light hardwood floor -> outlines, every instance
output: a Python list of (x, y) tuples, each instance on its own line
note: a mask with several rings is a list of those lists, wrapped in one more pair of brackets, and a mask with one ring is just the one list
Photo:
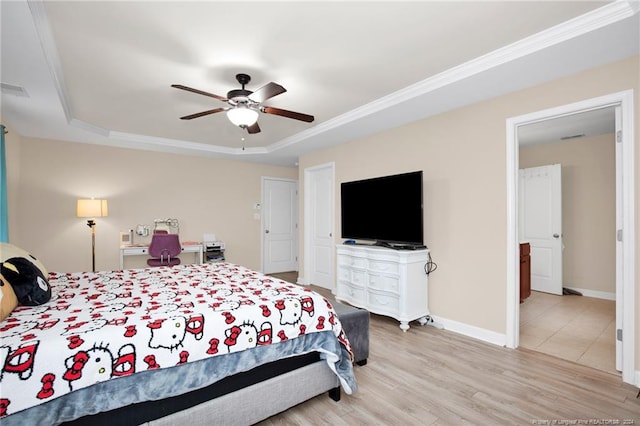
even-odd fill
[(522, 347), (542, 352), (615, 374), (619, 374), (615, 369), (615, 301), (572, 295), (559, 296), (535, 291), (520, 306), (520, 343)]
[(370, 357), (367, 365), (354, 367), (359, 389), (352, 395), (344, 394), (337, 404), (326, 395), (321, 395), (262, 422), (263, 426), (278, 425), (527, 425), (538, 424), (640, 424), (640, 399), (635, 398), (639, 389), (623, 383), (619, 376), (527, 349), (510, 350), (446, 331), (412, 323), (409, 331), (403, 334), (395, 320), (377, 315), (371, 315)]

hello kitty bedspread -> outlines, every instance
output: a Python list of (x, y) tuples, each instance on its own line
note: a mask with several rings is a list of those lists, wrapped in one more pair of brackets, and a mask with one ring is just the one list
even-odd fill
[[(38, 307), (19, 307), (1, 324), (0, 359), (0, 417), (8, 420), (16, 413), (100, 382), (228, 354), (236, 354), (247, 349), (273, 347), (301, 336), (312, 337), (330, 335), (342, 348), (342, 355), (335, 353), (326, 359), (348, 394), (356, 384), (349, 363), (339, 359), (351, 353), (348, 341), (329, 302), (321, 296), (307, 289), (233, 264), (218, 263), (91, 273), (49, 273), (54, 297), (49, 303)], [(304, 348), (295, 352), (304, 353), (312, 349)]]

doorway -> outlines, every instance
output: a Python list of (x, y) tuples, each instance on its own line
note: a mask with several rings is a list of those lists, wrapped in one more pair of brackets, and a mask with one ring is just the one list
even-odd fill
[(577, 113), (612, 106), (617, 107), (619, 114), (616, 115), (616, 141), (616, 215), (617, 219), (616, 254), (616, 352), (620, 359), (620, 366), (623, 381), (635, 385), (635, 224), (634, 177), (633, 92), (629, 90), (529, 114), (507, 119), (507, 288), (507, 346), (513, 348), (519, 347), (519, 309), (518, 192), (517, 186), (519, 162), (518, 129), (523, 126)]
[[(519, 186), (519, 213), (530, 217), (526, 227), (521, 220), (519, 238), (531, 244), (531, 296), (520, 302), (520, 347), (551, 355), (614, 374), (621, 374), (616, 370), (615, 311), (616, 248), (615, 143), (615, 107), (608, 107), (559, 119), (574, 123), (557, 135), (553, 130), (553, 123), (549, 123), (550, 129), (533, 140), (527, 136), (532, 125), (524, 126), (519, 133), (519, 164), (521, 175), (528, 171), (533, 182), (532, 188)], [(544, 175), (555, 168), (562, 171), (562, 181), (559, 189), (549, 191)], [(547, 221), (549, 208), (545, 201), (555, 200), (561, 211), (555, 226)], [(550, 267), (550, 258), (554, 258), (553, 247), (557, 252), (559, 268)], [(546, 278), (552, 276), (558, 274), (553, 286), (547, 286)], [(527, 195), (528, 188), (535, 193)], [(527, 201), (523, 209), (523, 197)], [(549, 244), (557, 244), (548, 250)], [(544, 126), (546, 122), (534, 124)], [(598, 120), (601, 124), (592, 126)], [(540, 244), (542, 249), (534, 250)]]

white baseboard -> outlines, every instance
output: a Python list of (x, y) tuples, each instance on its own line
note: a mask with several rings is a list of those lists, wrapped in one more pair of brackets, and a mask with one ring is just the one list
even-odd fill
[(501, 346), (506, 346), (506, 334), (499, 333), (485, 329), (473, 326), (463, 323), (431, 315), (434, 321), (442, 325), (444, 329), (489, 343)]
[(592, 290), (572, 287), (563, 287), (571, 290), (576, 291), (582, 294), (583, 296), (601, 299), (610, 300), (615, 300), (616, 298), (615, 293), (612, 293)]

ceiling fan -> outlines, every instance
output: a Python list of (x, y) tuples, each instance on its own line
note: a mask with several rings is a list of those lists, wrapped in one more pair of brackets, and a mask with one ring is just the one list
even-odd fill
[(228, 107), (221, 107), (181, 117), (180, 118), (184, 120), (189, 120), (216, 113), (226, 111), (229, 119), (233, 124), (247, 130), (251, 135), (260, 132), (261, 130), (257, 122), (259, 112), (276, 115), (307, 122), (313, 122), (315, 117), (305, 114), (268, 106), (261, 104), (265, 101), (287, 91), (281, 85), (271, 82), (258, 89), (254, 92), (245, 89), (245, 85), (249, 83), (251, 78), (248, 74), (236, 74), (237, 81), (241, 84), (242, 88), (229, 91), (226, 98), (221, 96), (199, 90), (182, 85), (174, 84), (171, 87), (192, 92), (217, 99), (228, 104)]

